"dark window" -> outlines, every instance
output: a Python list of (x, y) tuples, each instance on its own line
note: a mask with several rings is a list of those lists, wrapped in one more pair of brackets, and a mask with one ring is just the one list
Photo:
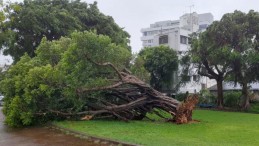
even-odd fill
[(199, 29), (202, 30), (207, 28), (209, 26), (206, 24), (201, 24), (200, 26), (199, 24)]
[(193, 81), (197, 81), (195, 82), (199, 81), (199, 76), (197, 75), (193, 75)]
[(191, 81), (191, 76), (184, 76), (183, 75), (182, 80), (187, 82)]
[(168, 42), (168, 35), (163, 35), (165, 36), (160, 36), (159, 39), (159, 44), (167, 44)]
[(143, 32), (143, 35), (146, 36), (147, 36), (147, 32)]
[(203, 89), (205, 89), (206, 88), (206, 84), (203, 84), (202, 82), (201, 87)]
[(181, 34), (180, 39), (180, 43), (183, 44), (187, 44), (187, 37), (186, 36), (182, 36)]

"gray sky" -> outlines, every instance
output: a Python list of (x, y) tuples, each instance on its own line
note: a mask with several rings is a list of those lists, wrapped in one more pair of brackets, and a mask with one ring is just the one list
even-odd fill
[[(141, 35), (140, 30), (142, 28), (149, 27), (150, 24), (157, 21), (170, 20), (175, 20), (185, 13), (190, 13), (190, 6), (193, 5), (192, 12), (202, 13), (211, 12), (214, 16), (214, 20), (219, 20), (223, 14), (231, 12), (235, 10), (240, 10), (247, 13), (250, 9), (254, 9), (255, 11), (259, 11), (259, 0), (80, 0), (90, 3), (97, 1), (100, 11), (107, 15), (112, 16), (120, 27), (124, 27), (127, 32), (131, 35), (131, 44), (133, 52), (138, 52), (141, 48), (141, 43), (140, 39)], [(23, 1), (21, 0), (11, 0), (11, 2), (18, 1)], [(0, 55), (0, 63), (2, 59)]]
[[(142, 28), (149, 27), (150, 24), (157, 21), (170, 20), (175, 20), (185, 13), (190, 13), (190, 6), (193, 5), (192, 12), (203, 13), (210, 12), (214, 15), (214, 20), (219, 20), (223, 14), (231, 12), (235, 10), (240, 10), (247, 13), (250, 9), (254, 9), (255, 11), (259, 11), (259, 0), (96, 0), (98, 2), (98, 6), (101, 12), (114, 18), (117, 24), (122, 27), (125, 27), (125, 30), (130, 33), (131, 37), (131, 44), (133, 52), (138, 52), (141, 48), (141, 43), (140, 39), (141, 35), (140, 30)], [(89, 3), (92, 3), (94, 0), (84, 0)]]

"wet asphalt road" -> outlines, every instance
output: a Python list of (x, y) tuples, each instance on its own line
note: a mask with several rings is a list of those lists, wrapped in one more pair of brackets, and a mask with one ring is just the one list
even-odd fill
[(99, 144), (96, 144), (92, 142), (69, 135), (64, 134), (59, 131), (55, 130), (45, 127), (34, 127), (18, 129), (15, 129), (7, 127), (3, 122), (4, 121), (4, 117), (1, 111), (3, 107), (0, 107), (0, 146), (99, 146)]

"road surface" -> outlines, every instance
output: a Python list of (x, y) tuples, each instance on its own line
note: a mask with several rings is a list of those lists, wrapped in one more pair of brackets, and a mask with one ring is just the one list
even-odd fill
[(0, 146), (99, 146), (99, 144), (96, 144), (83, 139), (77, 138), (73, 136), (64, 134), (58, 131), (45, 127), (37, 127), (23, 128), (17, 129), (7, 127), (3, 122), (4, 121), (4, 117), (1, 111), (3, 107), (0, 107)]

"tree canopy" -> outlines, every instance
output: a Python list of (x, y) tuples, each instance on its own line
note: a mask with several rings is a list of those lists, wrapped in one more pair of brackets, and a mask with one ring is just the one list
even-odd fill
[[(107, 16), (100, 12), (95, 1), (93, 4), (88, 4), (79, 0), (74, 1), (64, 0), (24, 0), (24, 3), (12, 3), (5, 5), (3, 10), (5, 15), (4, 17), (6, 21), (1, 24), (0, 44), (2, 49), (4, 49), (4, 54), (13, 56), (14, 61), (18, 61), (21, 56), (26, 53), (31, 57), (35, 56), (35, 50), (40, 43), (42, 38), (44, 37), (48, 40), (56, 40), (64, 36), (68, 35), (75, 30), (82, 31), (86, 30), (90, 31), (96, 31), (97, 34), (103, 34), (108, 36), (111, 38), (112, 42), (122, 46), (130, 50), (129, 41), (130, 35), (116, 24), (111, 16)], [(2, 15), (0, 18), (2, 19)]]
[(137, 64), (141, 61), (143, 61), (144, 68), (150, 73), (150, 85), (156, 89), (159, 90), (172, 90), (175, 82), (174, 78), (174, 74), (178, 69), (178, 57), (176, 51), (175, 51), (167, 46), (160, 46), (156, 47), (150, 47), (142, 49), (139, 53), (138, 57)]
[(192, 43), (191, 56), (191, 60), (196, 66), (200, 75), (208, 77), (217, 81), (218, 93), (218, 106), (222, 107), (223, 103), (223, 99), (222, 82), (227, 76), (235, 76), (235, 79), (231, 79), (237, 81), (242, 85), (244, 90), (243, 93), (245, 97), (248, 97), (247, 93), (247, 84), (257, 79), (255, 70), (258, 69), (258, 27), (259, 17), (258, 12), (251, 11), (247, 14), (239, 11), (235, 11), (234, 13), (229, 13), (224, 15), (220, 21), (216, 21), (211, 25), (210, 25), (206, 31), (197, 36), (194, 36)]
[(259, 29), (258, 25), (259, 21), (259, 13), (252, 10), (247, 13), (244, 13), (240, 11), (236, 11), (233, 13), (225, 14), (222, 18), (220, 22), (222, 22), (221, 29), (225, 31), (224, 33), (219, 32), (220, 36), (225, 38), (225, 41), (220, 43), (219, 45), (224, 45), (228, 46), (231, 51), (231, 68), (233, 71), (231, 75), (235, 77), (229, 79), (239, 83), (243, 86), (242, 95), (243, 97), (240, 105), (245, 109), (249, 107), (248, 84), (252, 82), (258, 81), (258, 77), (259, 53)]
[(221, 108), (223, 107), (223, 88), (222, 83), (225, 77), (230, 71), (230, 64), (231, 64), (230, 60), (231, 50), (226, 46), (217, 46), (216, 43), (218, 42), (216, 34), (218, 30), (214, 28), (218, 28), (218, 23), (214, 22), (207, 30), (198, 36), (194, 37), (192, 40), (192, 44), (191, 51), (189, 52), (191, 56), (191, 60), (190, 60), (193, 64), (196, 69), (197, 67), (197, 71), (201, 76), (205, 76), (211, 79), (215, 79), (217, 82), (217, 91), (218, 93), (217, 106)]
[(59, 40), (51, 42), (44, 38), (36, 51), (36, 55), (33, 59), (26, 54), (14, 65), (5, 73), (5, 77), (1, 82), (1, 92), (5, 95), (4, 112), (6, 116), (6, 123), (11, 126), (28, 125), (39, 122), (43, 122), (46, 120), (53, 119), (54, 115), (50, 113), (49, 109), (71, 113), (79, 111), (85, 108), (87, 101), (92, 100), (100, 100), (104, 96), (102, 93), (96, 92), (92, 94), (78, 94), (77, 90), (102, 86), (112, 84), (116, 77), (114, 70), (108, 67), (102, 67), (97, 66), (86, 58), (90, 57), (95, 61), (101, 63), (106, 62), (110, 62), (117, 66), (119, 69), (124, 68), (131, 55), (128, 49), (116, 45), (112, 43), (110, 38), (106, 36), (98, 35), (88, 32), (81, 33), (77, 32), (72, 34), (71, 38), (62, 38)]

